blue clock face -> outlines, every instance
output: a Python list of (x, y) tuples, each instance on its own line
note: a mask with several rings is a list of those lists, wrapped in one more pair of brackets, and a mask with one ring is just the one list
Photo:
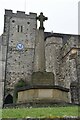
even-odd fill
[(24, 48), (23, 44), (19, 43), (18, 45), (17, 43), (17, 48), (18, 50), (22, 50)]

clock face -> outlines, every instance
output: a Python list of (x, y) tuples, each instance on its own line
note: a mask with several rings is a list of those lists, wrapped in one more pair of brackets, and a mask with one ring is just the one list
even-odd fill
[(17, 45), (17, 49), (20, 50), (22, 50), (24, 48), (23, 44), (19, 43)]

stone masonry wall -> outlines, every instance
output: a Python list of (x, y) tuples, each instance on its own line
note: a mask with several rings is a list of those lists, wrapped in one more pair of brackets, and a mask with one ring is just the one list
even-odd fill
[[(79, 55), (75, 54), (77, 53), (72, 53), (74, 52), (78, 49), (76, 48), (79, 48), (78, 43), (78, 36), (71, 36), (70, 38), (69, 36), (69, 40), (68, 38), (65, 44), (63, 44), (63, 42), (61, 38), (53, 37), (47, 38), (45, 44), (45, 50), (46, 66), (46, 71), (51, 72), (53, 72), (55, 77), (55, 84), (71, 89), (70, 88), (71, 83), (75, 81), (76, 82), (78, 81), (79, 77), (79, 72), (77, 71), (80, 71), (79, 66)], [(69, 93), (70, 99), (71, 102), (71, 93)]]
[(45, 42), (45, 53), (46, 67), (46, 71), (49, 72), (53, 72), (54, 73), (55, 81), (55, 85), (58, 85), (59, 79), (59, 73), (60, 75), (59, 70), (59, 63), (60, 59), (59, 58), (60, 50), (62, 46), (62, 38), (56, 37), (49, 37), (51, 38), (47, 38)]
[(73, 48), (78, 48), (78, 37), (76, 36), (71, 36), (64, 45), (63, 42), (61, 38), (53, 37), (47, 38), (45, 44), (45, 50), (46, 66), (46, 71), (51, 72), (53, 72), (55, 76), (56, 85), (57, 84), (58, 84), (65, 87), (70, 88), (70, 83), (73, 81), (77, 81), (77, 75), (76, 66), (76, 62), (74, 58), (71, 58), (72, 53), (71, 52)]
[[(11, 94), (14, 88), (14, 85), (21, 79), (25, 80), (26, 81), (30, 81), (32, 72), (33, 70), (33, 64), (34, 54), (35, 38), (36, 23), (36, 14), (32, 13), (31, 13), (28, 15), (27, 15), (23, 12), (18, 11), (17, 13), (12, 13), (12, 11), (7, 11), (9, 10), (5, 11), (5, 19), (4, 32), (4, 36), (3, 43), (6, 44), (7, 48), (7, 53), (6, 70), (6, 80), (5, 87), (7, 95), (9, 91), (9, 94), (11, 90)], [(23, 50), (19, 50), (18, 51), (17, 46), (20, 42), (24, 47)], [(5, 36), (7, 36), (6, 38), (5, 40)]]
[(63, 45), (63, 48), (61, 50), (62, 57), (60, 62), (60, 66), (62, 73), (61, 77), (62, 75), (62, 79), (64, 79), (64, 86), (68, 88), (70, 88), (70, 83), (73, 81), (77, 81), (77, 75), (76, 66), (76, 62), (74, 58), (73, 56), (72, 58), (72, 54), (74, 56), (72, 52), (72, 51), (74, 48), (78, 48), (78, 37), (72, 37), (74, 36), (70, 37), (69, 41), (68, 39), (65, 45)]
[(80, 45), (79, 47), (77, 59), (77, 71), (78, 83), (78, 101), (80, 105)]
[(3, 105), (3, 101), (4, 89), (4, 83), (3, 78), (4, 80), (4, 73), (3, 75), (4, 71), (3, 72), (4, 68), (3, 70), (4, 66), (4, 61), (2, 61), (2, 36), (0, 36), (0, 107), (1, 109)]

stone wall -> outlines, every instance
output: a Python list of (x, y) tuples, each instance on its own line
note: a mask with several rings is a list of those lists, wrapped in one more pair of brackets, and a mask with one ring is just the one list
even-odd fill
[(63, 80), (64, 78), (64, 85), (63, 83), (64, 87), (70, 88), (68, 87), (70, 87), (70, 83), (73, 81), (77, 81), (77, 77), (76, 64), (75, 60), (72, 56), (73, 52), (72, 54), (72, 50), (75, 48), (78, 48), (78, 37), (72, 37), (74, 36), (70, 37), (70, 39), (68, 39), (65, 45), (64, 44), (61, 50), (62, 57), (60, 63), (60, 67), (62, 72), (61, 75)]
[[(79, 58), (77, 52), (78, 47), (79, 49), (78, 44), (78, 36), (71, 36), (67, 41), (65, 45), (64, 44), (62, 50), (61, 48), (62, 57), (60, 62), (61, 76), (64, 81), (64, 83), (62, 85), (67, 88), (70, 88), (71, 83), (74, 82), (78, 82), (77, 66), (77, 60), (79, 60)], [(73, 99), (76, 97), (77, 91), (76, 90), (74, 94), (75, 94), (74, 98), (72, 98), (71, 91), (70, 94), (71, 99)], [(77, 102), (78, 104), (78, 97), (77, 95), (77, 100), (76, 101), (74, 100), (76, 104)]]
[(4, 91), (4, 80), (3, 82), (4, 76), (4, 72), (3, 68), (4, 66), (4, 62), (2, 60), (2, 55), (3, 57), (2, 50), (2, 36), (0, 36), (0, 107), (1, 109), (3, 105), (3, 101)]
[[(18, 11), (16, 12), (18, 13), (14, 13), (10, 10), (6, 10), (5, 12), (4, 21), (4, 29), (3, 40), (3, 44), (5, 49), (4, 50), (5, 55), (3, 56), (8, 57), (4, 59), (6, 59), (6, 63), (5, 68), (6, 66), (6, 71), (5, 91), (6, 89), (5, 93), (13, 93), (14, 85), (21, 79), (25, 80), (26, 81), (30, 81), (32, 72), (33, 70), (33, 64), (34, 54), (35, 38), (35, 32), (37, 24), (36, 23), (36, 15), (35, 13), (31, 13), (28, 15), (27, 16), (24, 12)], [(24, 47), (23, 50), (19, 50), (18, 51), (17, 46), (20, 42)]]
[(60, 54), (60, 50), (62, 46), (62, 38), (56, 37), (50, 37), (46, 39), (45, 44), (45, 53), (46, 67), (46, 71), (48, 72), (52, 72), (54, 74), (55, 84), (56, 85), (58, 85), (59, 79), (59, 73), (60, 75), (59, 70), (59, 64), (60, 60), (59, 56)]
[[(68, 36), (66, 42), (65, 41), (64, 43), (65, 39), (63, 41), (63, 37), (59, 38), (61, 37), (48, 37), (45, 42), (45, 50), (46, 66), (46, 71), (49, 72), (53, 72), (55, 77), (55, 84), (58, 84), (59, 85), (70, 89), (70, 84), (75, 81), (78, 82), (79, 80), (79, 70), (80, 72), (79, 63), (79, 51), (78, 54), (76, 52), (79, 47), (79, 43), (78, 36), (71, 35), (71, 37), (69, 34), (69, 38)], [(69, 96), (71, 96), (71, 93), (69, 93)], [(70, 100), (71, 102), (71, 97)]]
[(76, 59), (77, 63), (77, 71), (78, 83), (78, 101), (80, 105), (80, 48), (78, 51), (78, 55)]

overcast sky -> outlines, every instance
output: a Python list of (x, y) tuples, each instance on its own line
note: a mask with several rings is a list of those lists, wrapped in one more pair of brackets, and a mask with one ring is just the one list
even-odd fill
[(18, 10), (21, 11), (25, 11), (27, 15), (30, 12), (34, 12), (38, 14), (38, 16), (40, 12), (44, 12), (43, 13), (47, 18), (48, 16), (48, 20), (46, 21), (45, 22), (45, 31), (50, 31), (50, 32), (52, 31), (58, 33), (63, 33), (74, 34), (78, 34), (78, 1), (80, 0), (0, 0), (0, 35), (1, 35), (3, 31), (4, 21), (4, 10), (7, 9), (12, 9), (14, 13), (15, 12)]

